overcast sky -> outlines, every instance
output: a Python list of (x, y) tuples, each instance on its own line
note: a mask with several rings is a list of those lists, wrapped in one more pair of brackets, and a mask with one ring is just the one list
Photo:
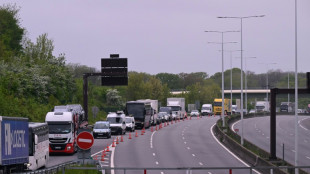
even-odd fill
[[(93, 67), (100, 69), (101, 58), (108, 58), (110, 54), (116, 53), (128, 59), (129, 70), (154, 74), (165, 72), (169, 73), (192, 72), (205, 72), (211, 75), (222, 71), (221, 50), (221, 44), (211, 44), (207, 42), (221, 42), (221, 33), (207, 33), (203, 31), (210, 30), (217, 31), (240, 30), (241, 24), (240, 19), (219, 19), (218, 16), (233, 16), (237, 17), (259, 15), (266, 15), (261, 18), (251, 18), (243, 20), (243, 57), (257, 57), (247, 60), (247, 69), (256, 73), (263, 73), (267, 71), (267, 63), (269, 69), (277, 69), (295, 71), (295, 29), (295, 17), (294, 0), (121, 0), (57, 0), (26, 0), (2, 0), (0, 4), (14, 3), (21, 8), (20, 12), (21, 24), (28, 31), (27, 35), (33, 42), (40, 34), (48, 33), (49, 38), (54, 41), (55, 49), (54, 54), (66, 53), (67, 63), (76, 63)], [(310, 0), (298, 0), (298, 72), (310, 72)], [(241, 50), (241, 33), (225, 33), (223, 42), (239, 42), (234, 44), (224, 44), (224, 50)], [(240, 52), (232, 52), (232, 67), (240, 67)], [(224, 69), (230, 69), (230, 53), (224, 52)]]

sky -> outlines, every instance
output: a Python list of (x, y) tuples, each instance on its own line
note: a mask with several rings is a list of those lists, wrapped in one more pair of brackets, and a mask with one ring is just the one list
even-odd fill
[[(27, 31), (27, 35), (34, 43), (39, 35), (47, 33), (49, 38), (53, 40), (55, 47), (54, 53), (56, 56), (62, 53), (66, 55), (67, 63), (75, 63), (92, 67), (100, 70), (101, 58), (109, 58), (110, 54), (118, 54), (123, 58), (128, 58), (128, 67), (129, 71), (145, 72), (150, 74), (165, 73), (177, 73), (205, 72), (210, 75), (222, 71), (222, 55), (221, 50), (222, 34), (204, 31), (241, 31), (241, 19), (222, 19), (217, 17), (242, 17), (260, 15), (265, 15), (264, 17), (243, 19), (242, 26), (242, 39), (244, 63), (242, 68), (257, 74), (265, 73), (269, 70), (295, 71), (295, 0), (151, 0), (67, 0), (63, 1), (47, 0), (1, 0), (0, 4), (15, 3), (20, 9), (21, 24)], [(310, 72), (310, 0), (297, 0), (297, 50), (298, 72)], [(229, 32), (223, 34), (224, 58), (224, 70), (236, 67), (241, 68), (241, 32)], [(237, 50), (230, 54), (231, 50)]]

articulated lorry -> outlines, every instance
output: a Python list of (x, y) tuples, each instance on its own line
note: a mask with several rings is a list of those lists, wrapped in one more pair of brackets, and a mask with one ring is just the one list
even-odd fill
[(280, 108), (280, 112), (294, 112), (295, 110), (295, 103), (291, 102), (281, 102)]
[(78, 129), (79, 127), (81, 122), (79, 120), (79, 115), (72, 112), (48, 112), (45, 119), (45, 122), (47, 122), (49, 129), (49, 142), (50, 140), (49, 148), (49, 152), (52, 153), (63, 153), (72, 154), (78, 151), (77, 142)]
[(267, 101), (257, 101), (255, 106), (256, 112), (256, 113), (263, 112), (270, 112), (269, 106), (269, 102)]
[(26, 169), (27, 165), (29, 161), (29, 138), (28, 119), (26, 118), (14, 117), (10, 117), (0, 116), (0, 127), (1, 133), (0, 144), (1, 148), (0, 153), (0, 169), (5, 174), (13, 172), (21, 172)]
[[(215, 115), (221, 115), (222, 111), (222, 100), (221, 98), (217, 98), (215, 99), (214, 100), (213, 107), (213, 111)], [(231, 105), (230, 99), (224, 99), (224, 115), (231, 115), (232, 110)]]
[(167, 107), (171, 107), (172, 111), (172, 114), (175, 114), (178, 118), (182, 119), (184, 118), (186, 113), (185, 108), (185, 99), (183, 98), (167, 98)]

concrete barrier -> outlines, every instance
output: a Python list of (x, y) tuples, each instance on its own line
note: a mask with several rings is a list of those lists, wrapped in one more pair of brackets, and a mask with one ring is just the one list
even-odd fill
[[(276, 166), (262, 158), (250, 151), (228, 136), (216, 125), (215, 127), (214, 125), (213, 131), (218, 140), (223, 143), (226, 147), (236, 155), (242, 159), (247, 163), (252, 166), (258, 166), (262, 167), (267, 166), (276, 167)], [(288, 174), (288, 173), (279, 169), (274, 169), (273, 172), (275, 174)], [(256, 169), (259, 171), (263, 173), (270, 173), (270, 169)]]

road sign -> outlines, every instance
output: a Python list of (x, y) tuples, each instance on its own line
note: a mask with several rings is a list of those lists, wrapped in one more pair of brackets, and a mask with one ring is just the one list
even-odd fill
[(80, 149), (87, 150), (91, 148), (94, 142), (94, 139), (91, 133), (85, 131), (80, 133), (79, 133), (77, 137), (77, 144)]
[(128, 85), (128, 65), (127, 58), (119, 58), (119, 55), (117, 54), (112, 54), (111, 53), (110, 58), (102, 58), (101, 61), (101, 71), (102, 75), (101, 78), (102, 82), (102, 86), (111, 86)]

